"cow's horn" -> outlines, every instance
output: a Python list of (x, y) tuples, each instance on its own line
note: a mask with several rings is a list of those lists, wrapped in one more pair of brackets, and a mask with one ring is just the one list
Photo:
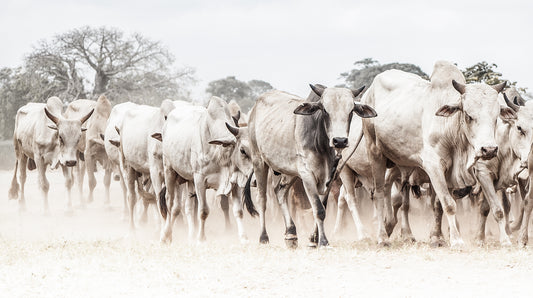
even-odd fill
[(92, 109), (89, 113), (80, 119), (80, 120), (82, 124), (88, 120), (90, 118), (94, 111), (94, 109)]
[(365, 86), (360, 87), (362, 88), (356, 89), (352, 89), (351, 91), (355, 99), (365, 88)]
[(491, 86), (499, 93), (503, 91), (503, 90), (506, 86), (507, 82), (505, 81), (502, 83)]
[[(519, 108), (520, 107), (514, 104), (514, 103), (510, 101), (505, 93), (503, 93), (504, 99), (508, 107), (512, 109), (513, 111), (518, 112)], [(515, 98), (516, 100), (516, 97)]]
[(463, 84), (456, 82), (458, 81), (452, 80), (452, 84), (453, 86), (460, 94), (464, 94), (466, 91), (466, 86)]
[(53, 122), (57, 125), (59, 121), (58, 117), (54, 116), (53, 114), (49, 112), (47, 108), (45, 106), (44, 110), (47, 117)]
[(318, 84), (315, 85), (311, 84), (310, 83), (310, 87), (314, 93), (321, 97), (326, 87), (322, 85)]
[(237, 136), (239, 133), (239, 128), (235, 127), (231, 125), (226, 122), (227, 123), (225, 123), (228, 130), (235, 136)]

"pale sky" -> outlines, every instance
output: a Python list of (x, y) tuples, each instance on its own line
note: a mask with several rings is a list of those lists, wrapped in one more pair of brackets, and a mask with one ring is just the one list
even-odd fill
[(210, 81), (232, 75), (241, 80), (261, 79), (270, 82), (275, 88), (304, 96), (308, 95), (308, 83), (322, 83), (330, 86), (340, 83), (339, 74), (353, 68), (353, 62), (369, 56), (383, 63), (404, 62), (418, 65), (430, 75), (434, 61), (443, 59), (458, 63), (461, 68), (484, 60), (496, 63), (506, 79), (517, 81), (519, 86), (533, 88), (533, 36), (533, 1), (467, 1), (463, 0), (437, 1), (266, 1), (194, 1), (132, 0), (128, 1), (0, 0), (0, 67), (20, 65), (25, 54), (29, 53), (37, 41), (82, 26), (110, 26), (129, 32), (138, 32), (152, 39), (161, 41), (176, 57), (178, 64), (194, 67), (199, 82), (195, 89), (195, 97), (203, 97), (206, 84)]

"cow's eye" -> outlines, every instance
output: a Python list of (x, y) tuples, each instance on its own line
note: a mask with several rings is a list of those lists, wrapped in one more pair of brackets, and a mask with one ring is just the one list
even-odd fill
[(246, 152), (243, 148), (240, 148), (240, 152), (244, 157), (248, 157), (248, 156)]
[(60, 144), (60, 145), (64, 145), (64, 142), (62, 136), (59, 136)]
[(465, 112), (465, 118), (468, 124), (469, 123), (473, 121), (473, 118), (467, 114)]
[(525, 136), (525, 132), (524, 131), (521, 127), (522, 126), (517, 126), (517, 129), (521, 135)]

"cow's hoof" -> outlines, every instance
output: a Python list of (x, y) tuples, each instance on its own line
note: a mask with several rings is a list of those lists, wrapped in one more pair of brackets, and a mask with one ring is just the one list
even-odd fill
[(391, 246), (391, 245), (390, 241), (386, 240), (382, 241), (378, 243), (378, 247), (385, 248), (387, 248)]
[(465, 248), (465, 244), (463, 240), (461, 239), (457, 239), (459, 240), (451, 240), (450, 248), (454, 250), (463, 250)]
[(478, 247), (484, 247), (485, 245), (485, 240), (481, 238), (476, 237), (476, 238), (475, 242)]
[(407, 236), (402, 236), (403, 242), (407, 244), (412, 244), (416, 243), (416, 240), (413, 235), (405, 235)]
[(292, 249), (296, 249), (298, 246), (298, 239), (296, 235), (287, 235), (285, 238), (285, 243), (287, 248)]
[(435, 238), (432, 238), (430, 243), (430, 247), (434, 248), (445, 247), (447, 245), (445, 241), (441, 238), (439, 238), (433, 237)]
[(268, 244), (269, 242), (269, 238), (267, 234), (266, 233), (262, 233), (260, 237), (259, 242), (262, 244)]
[(387, 222), (385, 225), (385, 230), (388, 236), (390, 237), (390, 236), (393, 232), (396, 225), (396, 222)]
[(240, 243), (244, 245), (249, 244), (250, 241), (249, 240), (247, 237), (248, 236), (242, 235), (244, 236), (240, 236)]
[(307, 246), (309, 249), (316, 249), (317, 247), (317, 243), (313, 242), (309, 242)]

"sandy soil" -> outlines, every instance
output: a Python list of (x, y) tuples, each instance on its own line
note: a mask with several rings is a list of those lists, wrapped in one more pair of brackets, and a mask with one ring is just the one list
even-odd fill
[[(0, 297), (63, 296), (197, 296), (356, 296), (530, 296), (529, 282), (533, 271), (533, 254), (530, 249), (502, 248), (496, 243), (497, 232), (492, 222), (488, 244), (481, 248), (473, 244), (473, 225), (466, 223), (475, 221), (475, 216), (468, 212), (460, 218), (463, 235), (468, 244), (463, 251), (455, 251), (448, 248), (432, 249), (427, 243), (430, 217), (413, 208), (413, 231), (418, 241), (414, 244), (402, 244), (395, 230), (392, 248), (379, 249), (373, 240), (355, 241), (355, 230), (349, 219), (343, 235), (331, 235), (334, 219), (333, 208), (329, 209), (326, 225), (332, 248), (317, 250), (306, 249), (307, 229), (299, 226), (300, 246), (297, 250), (287, 250), (283, 243), (283, 228), (279, 220), (271, 219), (269, 225), (270, 245), (258, 245), (258, 220), (245, 214), (249, 244), (243, 245), (238, 242), (235, 223), (230, 231), (225, 231), (222, 212), (216, 203), (211, 203), (211, 213), (207, 221), (207, 243), (199, 244), (188, 240), (186, 228), (182, 221), (176, 228), (171, 246), (160, 246), (158, 226), (153, 209), (146, 225), (139, 225), (135, 233), (128, 232), (128, 223), (122, 219), (122, 195), (118, 183), (112, 182), (112, 206), (104, 206), (102, 180), (99, 174), (95, 202), (83, 209), (77, 208), (72, 216), (65, 214), (66, 196), (60, 172), (49, 173), (51, 215), (44, 216), (35, 173), (29, 172), (27, 186), (28, 212), (18, 213), (17, 201), (8, 201), (7, 194), (12, 175), (11, 171), (0, 171)], [(375, 234), (371, 211), (363, 215), (370, 236)], [(75, 204), (79, 206), (79, 199), (75, 196)]]

